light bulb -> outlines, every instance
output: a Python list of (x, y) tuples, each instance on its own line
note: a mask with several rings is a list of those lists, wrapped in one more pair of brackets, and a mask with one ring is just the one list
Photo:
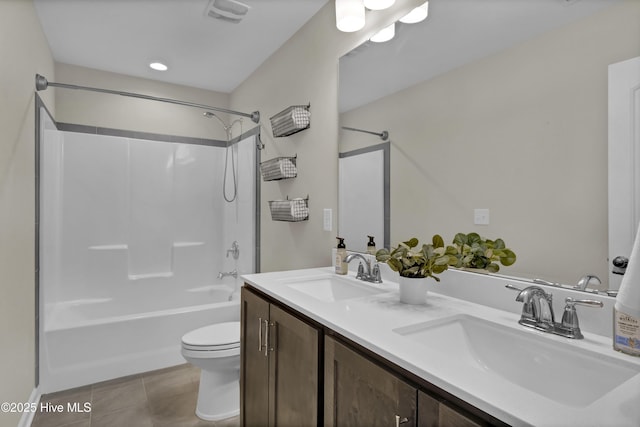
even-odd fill
[(395, 23), (394, 23), (382, 29), (375, 34), (370, 38), (370, 41), (379, 43), (388, 41), (392, 39), (395, 35)]
[(395, 0), (364, 0), (364, 5), (367, 9), (372, 10), (381, 10), (386, 9), (392, 6), (395, 2)]
[(400, 22), (410, 24), (421, 22), (423, 20), (428, 16), (428, 1), (422, 5), (415, 8), (399, 20)]
[(336, 18), (336, 25), (339, 30), (345, 32), (352, 32), (357, 31), (363, 28), (365, 24), (365, 9), (362, 0), (336, 0), (335, 4)]

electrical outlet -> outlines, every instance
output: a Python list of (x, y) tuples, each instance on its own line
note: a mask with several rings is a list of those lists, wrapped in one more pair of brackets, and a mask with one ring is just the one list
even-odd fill
[(489, 225), (489, 209), (474, 209), (474, 224), (477, 225)]

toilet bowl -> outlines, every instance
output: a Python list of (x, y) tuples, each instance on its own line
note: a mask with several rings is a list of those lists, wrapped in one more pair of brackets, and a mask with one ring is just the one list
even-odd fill
[(239, 382), (240, 360), (240, 322), (226, 322), (207, 326), (189, 332), (182, 337), (182, 355), (190, 363), (200, 368), (201, 372), (196, 413), (199, 418), (211, 421), (219, 420), (239, 415)]

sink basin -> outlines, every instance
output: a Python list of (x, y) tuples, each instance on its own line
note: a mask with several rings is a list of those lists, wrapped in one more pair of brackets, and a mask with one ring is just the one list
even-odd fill
[(534, 332), (530, 333), (467, 315), (457, 315), (443, 319), (397, 328), (394, 332), (427, 347), (442, 356), (444, 361), (451, 361), (454, 357), (461, 365), (455, 364), (471, 378), (481, 376), (485, 378), (497, 377), (550, 399), (570, 406), (581, 407), (589, 405), (615, 388), (640, 373), (636, 365), (560, 342)]
[(352, 299), (377, 294), (385, 291), (377, 289), (371, 285), (361, 284), (348, 279), (329, 274), (327, 275), (289, 279), (286, 282), (290, 288), (319, 300), (330, 302)]

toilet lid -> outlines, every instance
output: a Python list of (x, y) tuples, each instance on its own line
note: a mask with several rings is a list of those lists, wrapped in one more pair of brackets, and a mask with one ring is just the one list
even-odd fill
[(231, 348), (239, 346), (240, 338), (240, 322), (226, 322), (206, 326), (189, 332), (182, 337), (182, 342), (188, 346), (193, 347), (210, 347)]

